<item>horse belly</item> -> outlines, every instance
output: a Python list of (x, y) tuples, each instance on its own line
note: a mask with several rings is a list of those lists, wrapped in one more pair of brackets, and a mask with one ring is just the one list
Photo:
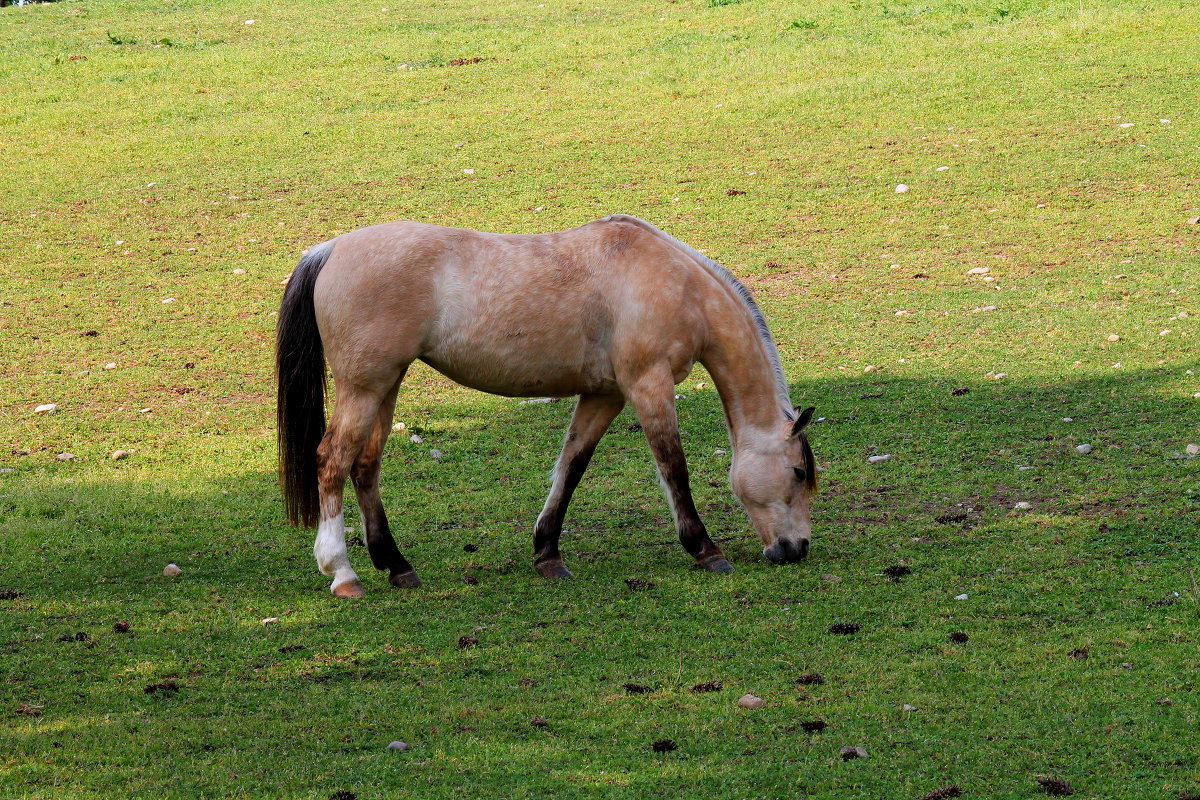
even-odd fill
[(422, 355), (421, 359), (435, 369), (460, 384), (492, 394), (516, 397), (566, 397), (583, 393), (606, 394), (618, 392), (617, 384), (608, 353), (596, 343), (575, 337), (550, 337), (531, 332), (505, 331), (498, 335), (454, 337)]

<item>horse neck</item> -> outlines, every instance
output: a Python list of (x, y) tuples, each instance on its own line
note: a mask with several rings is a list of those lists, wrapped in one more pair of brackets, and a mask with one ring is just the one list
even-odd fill
[(732, 445), (736, 451), (763, 437), (777, 437), (783, 424), (785, 410), (772, 361), (754, 321), (739, 300), (733, 314), (721, 314), (710, 326), (710, 345), (707, 355), (700, 360), (711, 375), (723, 403)]

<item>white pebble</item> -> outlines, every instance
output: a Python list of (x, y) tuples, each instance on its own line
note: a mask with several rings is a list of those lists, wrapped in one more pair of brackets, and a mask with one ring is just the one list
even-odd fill
[(1079, 445), (1075, 448), (1078, 453), (1085, 455), (1093, 451), (1093, 446), (1089, 444), (1085, 443)]
[(1164, 329), (1159, 332), (1159, 336), (1163, 336), (1168, 335), (1172, 333), (1172, 330), (1168, 329)]
[(75, 459), (75, 455), (68, 452), (57, 454), (56, 458), (61, 461), (67, 461)]
[(416, 434), (414, 434), (410, 437), (410, 441), (415, 444), (421, 444), (425, 441), (422, 437)]
[(1118, 127), (1123, 128), (1128, 128), (1133, 127), (1135, 123), (1129, 122), (1119, 123)]
[(252, 19), (249, 19), (244, 21), (245, 26), (246, 25), (251, 25), (256, 23), (256, 20)]
[(1069, 423), (1074, 421), (1074, 419), (1070, 417), (1066, 417), (1062, 418), (1062, 421), (1065, 422)]
[(954, 599), (957, 601), (967, 600), (969, 597), (969, 595), (964, 593), (964, 594), (957, 595)]
[(169, 304), (177, 302), (176, 298), (172, 297), (164, 298), (161, 302), (164, 304)]
[(111, 460), (122, 460), (130, 455), (130, 451), (124, 450), (115, 450), (111, 455)]
[(1172, 120), (1163, 118), (1164, 119), (1159, 119), (1160, 124), (1170, 124)]
[(706, 388), (707, 384), (702, 382), (700, 383), (695, 384), (695, 389), (698, 390), (702, 390)]
[(899, 194), (906, 193), (909, 191), (909, 186), (905, 184), (898, 184), (895, 188), (895, 192)]
[(117, 368), (117, 362), (109, 362), (103, 366), (103, 370), (112, 370)]
[(1122, 364), (1121, 362), (1117, 362), (1111, 365), (1112, 370), (1113, 369), (1120, 369), (1122, 368)]
[(888, 460), (893, 456), (890, 454), (871, 456), (867, 459), (868, 463), (875, 464), (883, 462)]
[(868, 365), (863, 369), (864, 373), (871, 373), (876, 371), (877, 367), (874, 365)]
[(393, 431), (402, 431), (406, 429), (406, 424), (403, 422), (398, 422), (392, 426)]
[(975, 311), (980, 312), (989, 312), (997, 310), (997, 306), (992, 305), (989, 305), (976, 308)]
[(722, 456), (727, 454), (727, 451), (726, 451), (722, 449), (716, 449), (718, 450), (714, 450), (714, 455), (718, 455)]
[(1025, 501), (1020, 501), (1014, 505), (1014, 509), (1019, 510), (1029, 510), (1033, 508), (1032, 503)]
[(951, 167), (947, 166), (939, 166), (935, 168), (935, 171), (945, 171), (949, 169)]
[(182, 574), (182, 569), (172, 562), (163, 569), (162, 573), (164, 576), (171, 577)]
[(475, 170), (472, 168), (464, 168), (463, 173), (467, 175), (471, 175), (475, 174)]
[(262, 625), (268, 625), (275, 624), (279, 622), (279, 618), (275, 617), (270, 617), (262, 620)]
[(750, 693), (741, 696), (737, 702), (738, 707), (745, 709), (758, 709), (764, 707), (766, 704), (764, 700)]
[(917, 711), (916, 707), (909, 704), (902, 704), (902, 711), (909, 712)]
[(0, 468), (0, 474), (11, 474), (15, 472), (15, 468)]
[(36, 407), (34, 413), (52, 413), (58, 410), (57, 404), (52, 403), (47, 404), (43, 404)]
[(895, 312), (895, 316), (904, 316), (913, 315), (913, 311), (902, 309)]
[(1120, 340), (1120, 335), (1113, 333), (1115, 334), (1111, 334), (1107, 337), (1107, 341), (1112, 342), (1116, 342)]
[(976, 267), (968, 270), (966, 274), (970, 276), (980, 276), (989, 274), (991, 268), (985, 267)]
[(1200, 445), (1196, 444), (1188, 444), (1186, 447), (1187, 454), (1192, 455), (1200, 455)]
[(246, 274), (246, 270), (242, 268), (235, 268), (231, 273), (237, 275), (242, 275)]
[(443, 458), (444, 454), (440, 450), (436, 449), (430, 449), (429, 453), (430, 457), (435, 460), (439, 460)]
[(399, 741), (392, 741), (387, 745), (387, 749), (401, 751), (407, 750), (408, 746), (405, 742)]

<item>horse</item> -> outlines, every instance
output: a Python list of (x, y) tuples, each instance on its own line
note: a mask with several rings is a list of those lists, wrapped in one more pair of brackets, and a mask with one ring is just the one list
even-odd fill
[[(391, 222), (358, 229), (312, 247), (303, 255), (287, 283), (278, 316), (276, 351), (279, 473), (288, 521), (317, 531), (313, 553), (336, 598), (361, 598), (364, 589), (348, 558), (343, 517), (343, 490), (349, 476), (356, 494), (371, 562), (397, 587), (418, 587), (422, 581), (395, 544), (379, 494), (380, 464), (400, 385), (410, 365), (417, 359), (464, 386), (508, 397), (579, 397), (533, 535), (535, 570), (546, 578), (571, 578), (558, 547), (567, 506), (602, 436), (627, 402), (632, 404), (653, 455), (680, 542), (702, 570), (719, 573), (734, 569), (709, 535), (694, 505), (676, 415), (675, 388), (698, 362), (706, 367), (722, 400), (733, 453), (729, 483), (761, 539), (765, 558), (776, 564), (805, 559), (811, 544), (810, 500), (817, 488), (816, 462), (804, 430), (814, 410), (793, 408), (779, 356), (764, 317), (748, 290), (724, 267), (642, 219), (614, 214), (569, 230), (542, 234), (496, 234), (409, 221)], [(326, 363), (332, 375), (336, 401), (327, 426), (325, 419)]]

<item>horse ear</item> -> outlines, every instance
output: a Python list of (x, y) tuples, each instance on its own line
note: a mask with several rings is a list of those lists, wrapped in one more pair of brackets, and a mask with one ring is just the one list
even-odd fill
[(792, 426), (790, 436), (794, 437), (801, 433), (811, 419), (815, 410), (815, 407), (808, 407), (802, 411), (798, 408), (796, 409), (797, 417)]

